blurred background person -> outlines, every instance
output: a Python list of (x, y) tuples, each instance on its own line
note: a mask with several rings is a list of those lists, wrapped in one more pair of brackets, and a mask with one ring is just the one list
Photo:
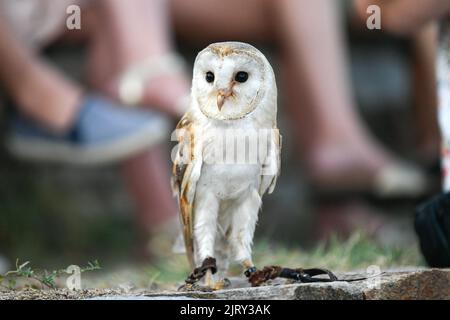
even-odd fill
[[(136, 225), (145, 237), (153, 235), (156, 230), (169, 234), (172, 227), (161, 228), (165, 225), (178, 224), (177, 211), (170, 193), (167, 157), (168, 151), (164, 143), (169, 139), (170, 125), (165, 117), (160, 113), (147, 110), (124, 108), (95, 86), (96, 81), (92, 78), (93, 85), (90, 90), (75, 82), (39, 54), (41, 50), (56, 40), (66, 37), (66, 8), (74, 1), (63, 1), (56, 3), (52, 1), (15, 1), (1, 0), (0, 5), (0, 81), (14, 107), (9, 123), (8, 146), (14, 155), (30, 160), (38, 160), (74, 164), (90, 165), (105, 164), (118, 161), (122, 162), (124, 178), (136, 206)], [(116, 52), (117, 58), (109, 67), (108, 72), (132, 63), (136, 59), (162, 53), (164, 45), (160, 42), (143, 42), (144, 46), (136, 46), (141, 41), (133, 36), (133, 26), (121, 25), (115, 31), (113, 24), (128, 18), (125, 10), (123, 18), (116, 18), (114, 4), (107, 1), (100, 1), (94, 6), (99, 14), (108, 14), (109, 20), (103, 22), (110, 28), (109, 36), (124, 33), (113, 41), (115, 48), (102, 53), (104, 59)], [(98, 56), (100, 36), (109, 37), (103, 31), (95, 28), (101, 24), (91, 25), (87, 17), (81, 38), (87, 40), (89, 54), (94, 61)], [(168, 110), (174, 106), (169, 103), (173, 95), (159, 89), (151, 94), (162, 98), (158, 101), (151, 96), (147, 103), (162, 105)], [(101, 59), (93, 62), (97, 68), (102, 68)], [(131, 42), (125, 40), (130, 38), (135, 40)], [(91, 66), (88, 70), (98, 70)], [(143, 248), (147, 244), (144, 237)]]
[[(450, 126), (449, 114), (447, 110), (450, 106), (449, 99), (450, 86), (449, 81), (449, 30), (448, 21), (450, 14), (450, 5), (447, 1), (437, 0), (430, 1), (416, 0), (410, 1), (397, 0), (389, 2), (386, 1), (376, 1), (372, 3), (379, 6), (384, 13), (384, 26), (387, 31), (403, 35), (415, 35), (425, 32), (422, 30), (429, 30), (434, 35), (432, 39), (436, 42), (438, 38), (437, 30), (439, 30), (439, 51), (432, 53), (438, 57), (437, 66), (437, 80), (439, 92), (439, 122), (443, 138), (442, 155), (441, 161), (443, 168), (443, 189), (447, 192), (450, 188), (450, 180), (448, 176), (449, 164), (449, 139), (447, 131)], [(355, 3), (360, 15), (362, 15), (362, 11), (369, 1), (362, 0)], [(403, 15), (405, 19), (398, 19)]]
[[(423, 32), (423, 29), (432, 28), (439, 31), (439, 37), (435, 37), (435, 40), (439, 39), (436, 68), (437, 72), (437, 83), (439, 92), (438, 119), (442, 137), (441, 165), (442, 169), (442, 185), (443, 193), (433, 198), (418, 208), (415, 223), (415, 228), (420, 240), (421, 249), (430, 267), (450, 267), (450, 207), (449, 203), (450, 179), (449, 171), (450, 167), (450, 65), (450, 2), (442, 0), (425, 1), (421, 0), (399, 0), (389, 1), (377, 0), (370, 3), (378, 5), (383, 13), (383, 26), (389, 32), (396, 33), (402, 35), (408, 35)], [(361, 17), (365, 8), (370, 1), (361, 0), (354, 3)]]

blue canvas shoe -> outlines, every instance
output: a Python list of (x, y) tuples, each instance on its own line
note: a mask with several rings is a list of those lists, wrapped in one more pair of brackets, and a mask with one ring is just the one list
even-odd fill
[(99, 164), (118, 161), (144, 150), (169, 138), (169, 121), (163, 116), (155, 112), (135, 108), (131, 109), (115, 105), (104, 98), (97, 96), (87, 96), (82, 105), (77, 119), (72, 129), (63, 134), (57, 134), (36, 124), (23, 116), (15, 115), (11, 122), (11, 128), (7, 143), (7, 147), (13, 155), (25, 159), (87, 165), (92, 164)]

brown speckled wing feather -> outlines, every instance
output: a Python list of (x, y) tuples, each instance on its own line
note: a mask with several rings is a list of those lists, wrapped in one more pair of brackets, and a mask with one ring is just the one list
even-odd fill
[(189, 113), (186, 113), (176, 127), (177, 130), (176, 135), (178, 143), (178, 148), (172, 171), (173, 175), (172, 180), (172, 188), (178, 199), (180, 214), (187, 257), (192, 268), (195, 268), (194, 257), (194, 245), (192, 229), (193, 227), (193, 204), (195, 196), (195, 188), (199, 175), (199, 171), (201, 167), (201, 159), (197, 159), (198, 152), (196, 152), (196, 142), (193, 125)]

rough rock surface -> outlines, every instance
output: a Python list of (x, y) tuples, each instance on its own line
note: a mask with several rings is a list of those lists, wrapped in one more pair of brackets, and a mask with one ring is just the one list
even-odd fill
[(340, 300), (407, 299), (450, 299), (450, 269), (422, 269), (424, 270), (386, 272), (364, 280), (357, 280), (363, 275), (352, 273), (338, 274), (339, 279), (356, 280), (348, 282), (342, 281), (330, 283), (288, 284), (279, 282), (264, 286), (253, 288), (248, 286), (240, 280), (234, 280), (235, 288), (210, 292), (185, 292), (167, 291), (161, 292), (141, 290), (136, 290), (125, 293), (121, 290), (85, 290), (78, 292), (72, 292), (65, 289), (40, 291), (31, 289), (16, 291), (0, 291), (0, 299), (110, 299), (114, 300), (121, 299), (147, 299), (151, 300), (172, 299), (250, 299), (323, 300), (336, 299)]

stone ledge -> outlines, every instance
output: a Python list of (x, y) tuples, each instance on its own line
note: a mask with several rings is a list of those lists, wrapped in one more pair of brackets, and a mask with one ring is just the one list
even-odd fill
[[(242, 280), (233, 281), (235, 285), (244, 287), (208, 292), (196, 292), (156, 291), (136, 290), (126, 293), (120, 290), (103, 290), (97, 289), (72, 292), (66, 289), (41, 291), (29, 289), (18, 291), (0, 291), (0, 299), (81, 299), (114, 300), (124, 299), (155, 300), (167, 299), (171, 300), (180, 299), (195, 299), (258, 300), (262, 299), (287, 300), (344, 300), (413, 299), (450, 299), (450, 269), (422, 269), (424, 270), (385, 272), (379, 276), (364, 280), (348, 282), (341, 281), (330, 283), (289, 284), (277, 283), (270, 285), (252, 288), (247, 286)], [(354, 279), (361, 276), (355, 273), (338, 274), (339, 279)]]
[[(450, 269), (423, 269), (425, 270), (407, 271), (385, 272), (378, 276), (363, 280), (347, 282), (341, 281), (330, 283), (284, 284), (257, 287), (253, 288), (249, 287), (224, 290), (208, 293), (197, 292), (183, 293), (177, 293), (176, 295), (193, 298), (214, 299), (272, 299), (295, 300), (368, 300), (391, 299), (395, 300), (414, 299), (450, 299)], [(339, 279), (353, 279), (360, 278), (361, 274), (351, 273), (338, 274)], [(150, 298), (153, 295), (145, 295)]]

